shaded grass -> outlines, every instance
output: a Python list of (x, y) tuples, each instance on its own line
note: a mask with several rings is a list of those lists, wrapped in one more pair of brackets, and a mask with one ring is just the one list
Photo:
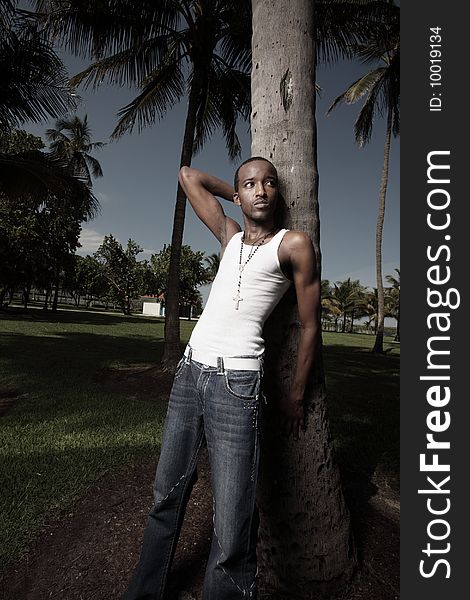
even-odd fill
[(395, 490), (399, 489), (399, 344), (385, 338), (385, 355), (372, 354), (370, 351), (374, 343), (374, 336), (353, 334), (341, 334), (325, 333), (324, 338), (324, 358), (331, 430), (344, 483), (351, 489), (351, 495), (371, 494), (375, 486), (388, 486)]
[[(17, 389), (26, 395), (0, 420), (1, 435), (2, 484), (0, 490), (0, 534), (4, 542), (0, 557), (3, 564), (21, 554), (31, 536), (52, 513), (63, 510), (101, 475), (124, 465), (132, 465), (157, 454), (161, 437), (165, 408), (164, 404), (131, 400), (122, 393), (106, 393), (95, 381), (101, 370), (111, 367), (158, 364), (163, 350), (163, 321), (155, 318), (62, 310), (55, 314), (33, 309), (25, 311), (19, 309), (0, 316), (0, 387)], [(342, 474), (351, 494), (363, 493), (371, 483), (398, 485), (398, 344), (386, 342), (387, 355), (372, 355), (373, 336), (353, 334), (324, 333), (324, 355), (332, 431)], [(183, 342), (188, 339), (194, 323), (181, 321)]]
[[(156, 319), (63, 311), (53, 314), (33, 309), (12, 311), (2, 317), (0, 323), (0, 387), (19, 390), (24, 395), (0, 421), (0, 459), (2, 463), (0, 497), (0, 535), (3, 541), (0, 560), (4, 564), (19, 554), (34, 531), (43, 524), (46, 516), (65, 507), (75, 498), (81, 496), (89, 485), (106, 472), (126, 464), (137, 464), (143, 457), (156, 456), (160, 442), (165, 409), (160, 403), (146, 403), (131, 401), (123, 395), (105, 393), (95, 381), (101, 369), (123, 365), (153, 364), (161, 359), (164, 322)], [(192, 324), (182, 322), (183, 336), (188, 337)]]

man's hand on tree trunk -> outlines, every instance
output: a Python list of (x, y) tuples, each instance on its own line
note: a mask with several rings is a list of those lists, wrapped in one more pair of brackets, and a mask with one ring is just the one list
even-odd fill
[(283, 423), (285, 431), (288, 436), (294, 434), (294, 439), (299, 440), (300, 432), (305, 430), (305, 410), (304, 408), (303, 395), (295, 394), (292, 390), (287, 397), (282, 396), (279, 401), (279, 407), (283, 414)]

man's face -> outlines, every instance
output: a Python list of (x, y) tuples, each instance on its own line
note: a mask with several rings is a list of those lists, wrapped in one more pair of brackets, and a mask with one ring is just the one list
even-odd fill
[(248, 163), (242, 166), (239, 171), (239, 176), (238, 191), (233, 195), (234, 203), (240, 206), (244, 215), (248, 218), (256, 222), (264, 222), (271, 219), (275, 208), (278, 196), (278, 182), (276, 172), (270, 163), (263, 160), (257, 160)]

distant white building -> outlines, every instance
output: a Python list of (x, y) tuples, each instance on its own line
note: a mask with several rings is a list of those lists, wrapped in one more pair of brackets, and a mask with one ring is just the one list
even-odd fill
[(162, 317), (165, 316), (165, 309), (162, 296), (157, 297), (155, 296), (143, 296), (142, 299), (143, 302), (142, 315)]

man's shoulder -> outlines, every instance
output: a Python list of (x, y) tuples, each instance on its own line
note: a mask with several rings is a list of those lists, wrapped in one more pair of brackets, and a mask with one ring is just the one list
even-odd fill
[(310, 269), (315, 262), (315, 253), (311, 239), (308, 234), (302, 231), (292, 230), (288, 230), (284, 235), (279, 250), (279, 258), (282, 266), (285, 273), (291, 273), (291, 269), (302, 269), (300, 270)]
[(309, 235), (303, 231), (295, 230), (287, 230), (282, 240), (281, 245), (281, 249), (283, 246), (287, 250), (291, 250), (300, 251), (310, 249), (312, 246), (312, 241)]

